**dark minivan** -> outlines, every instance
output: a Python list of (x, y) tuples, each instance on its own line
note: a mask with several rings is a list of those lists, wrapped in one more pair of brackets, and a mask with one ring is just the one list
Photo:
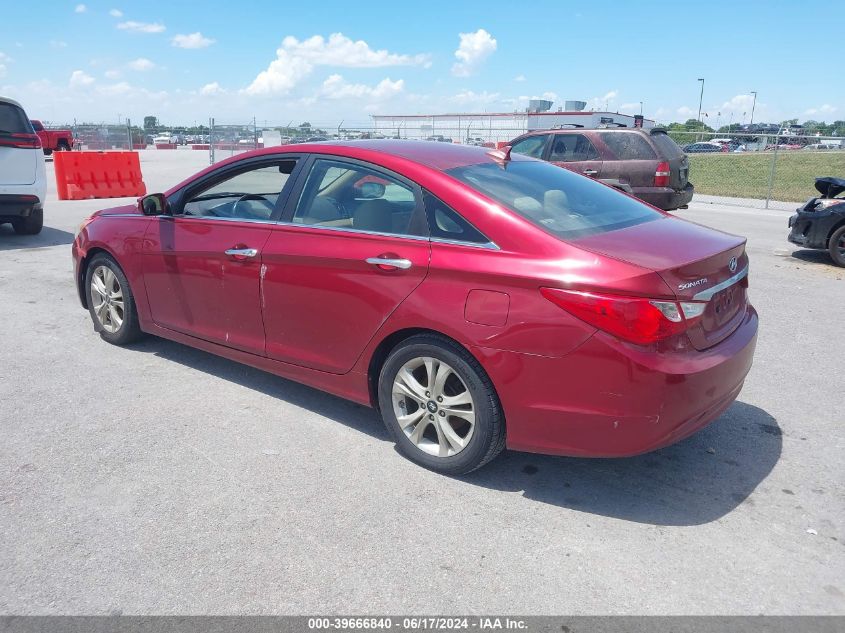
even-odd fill
[(565, 168), (590, 177), (617, 188), (663, 210), (671, 210), (687, 206), (693, 195), (694, 187), (688, 180), (689, 166), (687, 156), (663, 129), (644, 130), (639, 128), (575, 129), (534, 130), (511, 141), (512, 151), (548, 161)]

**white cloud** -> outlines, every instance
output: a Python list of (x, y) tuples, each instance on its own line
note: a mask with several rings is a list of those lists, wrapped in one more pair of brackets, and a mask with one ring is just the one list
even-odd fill
[(599, 110), (612, 109), (612, 106), (618, 94), (618, 90), (612, 90), (599, 97), (594, 97), (588, 101), (588, 107), (593, 110)]
[(157, 23), (149, 23), (134, 21), (125, 21), (117, 24), (116, 29), (142, 33), (160, 33), (166, 30), (165, 24)]
[(68, 46), (66, 41), (61, 40), (50, 40), (49, 43), (52, 48), (56, 48), (58, 49), (65, 48)]
[(121, 10), (117, 9), (112, 9), (109, 11), (109, 15), (116, 18), (119, 18), (123, 16), (123, 12)]
[(513, 80), (517, 82), (522, 82), (526, 80), (526, 79), (525, 75), (521, 74), (520, 74), (516, 76), (515, 76)]
[(120, 77), (121, 76), (121, 72), (117, 70), (109, 70), (104, 73), (104, 76), (108, 79), (116, 79)]
[(618, 111), (624, 113), (628, 113), (639, 114), (640, 108), (641, 107), (639, 102), (634, 102), (630, 103), (626, 103), (619, 106)]
[[(425, 54), (410, 55), (393, 53), (386, 50), (374, 50), (363, 40), (354, 41), (340, 33), (334, 33), (327, 38), (317, 35), (301, 41), (291, 36), (285, 37), (281, 45), (276, 52), (277, 58), (271, 62), (266, 70), (260, 72), (244, 92), (250, 95), (273, 94), (283, 94), (288, 92), (313, 71), (314, 67), (322, 65), (345, 67), (377, 67), (407, 65), (417, 65), (428, 66), (431, 58)], [(383, 83), (382, 89), (387, 90), (399, 82)], [(344, 82), (346, 86), (355, 85)]]
[[(737, 113), (741, 115), (743, 113), (750, 113), (754, 99), (753, 95), (747, 94), (741, 94), (733, 97), (728, 101), (724, 102), (718, 110), (725, 113)], [(757, 106), (762, 105), (758, 103)]]
[(76, 88), (89, 86), (95, 82), (94, 78), (81, 70), (75, 70), (71, 75), (69, 82), (70, 88)]
[[(833, 106), (829, 104), (824, 104), (816, 108), (812, 108), (808, 109), (803, 113), (806, 115), (831, 114), (837, 111), (837, 107)], [(1, 57), (0, 61), (2, 61)]]
[(220, 85), (218, 82), (213, 82), (205, 85), (199, 91), (201, 95), (208, 96), (212, 96), (222, 94), (226, 92)]
[(84, 4), (77, 4), (75, 7), (74, 12), (77, 13), (85, 13), (87, 10), (87, 6)]
[(246, 94), (253, 95), (287, 93), (312, 71), (312, 66), (306, 60), (291, 55), (281, 47), (277, 52), (277, 58), (270, 64), (266, 70), (260, 72), (253, 81), (245, 90)]
[(178, 34), (172, 38), (171, 43), (172, 46), (185, 49), (198, 49), (205, 48), (216, 42), (214, 39), (203, 36), (201, 32), (197, 32), (189, 34)]
[(546, 100), (553, 102), (556, 102), (560, 99), (556, 93), (547, 91), (539, 95), (522, 95), (515, 98), (508, 98), (500, 100), (502, 103), (516, 110), (521, 110), (528, 106), (530, 101), (539, 99)]
[(0, 78), (4, 77), (7, 74), (8, 64), (13, 59), (1, 51), (0, 50)]
[(384, 100), (401, 93), (405, 87), (402, 79), (393, 82), (390, 78), (385, 78), (375, 86), (370, 86), (363, 84), (355, 84), (346, 82), (340, 74), (333, 74), (324, 81), (319, 94), (330, 99), (365, 98), (376, 100)]
[(454, 54), (458, 61), (452, 66), (452, 74), (459, 77), (466, 77), (475, 73), (478, 68), (497, 48), (497, 41), (484, 28), (472, 33), (459, 33), (460, 43)]
[(131, 69), (137, 71), (143, 72), (151, 70), (157, 66), (150, 60), (146, 58), (138, 58), (128, 63), (127, 66)]
[(690, 108), (686, 106), (682, 106), (676, 109), (676, 113), (680, 116), (690, 118), (697, 115), (697, 111)]
[(98, 89), (101, 94), (108, 96), (123, 96), (127, 95), (133, 91), (132, 86), (127, 82), (125, 81), (98, 87)]
[(411, 55), (392, 53), (384, 49), (374, 50), (363, 40), (354, 41), (341, 33), (333, 33), (326, 39), (319, 34), (301, 41), (292, 36), (285, 37), (282, 43), (281, 49), (314, 65), (326, 65), (344, 67), (378, 67), (408, 65), (430, 65), (430, 56), (426, 54)]
[(479, 93), (469, 90), (465, 90), (449, 98), (449, 101), (464, 106), (484, 106), (500, 100), (501, 93), (484, 91)]

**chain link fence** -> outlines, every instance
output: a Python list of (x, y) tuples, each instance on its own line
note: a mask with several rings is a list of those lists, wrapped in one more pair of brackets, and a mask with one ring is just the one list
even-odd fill
[[(825, 176), (845, 177), (845, 130), (831, 134), (796, 126), (759, 125), (718, 132), (680, 129), (675, 125), (666, 128), (669, 135), (689, 156), (689, 179), (695, 187), (697, 201), (707, 200), (709, 196), (731, 199), (732, 203), (746, 206), (790, 208), (817, 194), (813, 186), (815, 178)], [(232, 121), (210, 118), (206, 125), (145, 130), (134, 125), (77, 124), (63, 127), (72, 129), (75, 150), (119, 150), (192, 149), (207, 152), (210, 164), (253, 149), (278, 145), (331, 140), (381, 139), (405, 139), (466, 144), (492, 148), (499, 147), (527, 131), (525, 127), (499, 124), (495, 119), (445, 123), (424, 119), (414, 123), (405, 121), (390, 125), (376, 120), (357, 122)]]

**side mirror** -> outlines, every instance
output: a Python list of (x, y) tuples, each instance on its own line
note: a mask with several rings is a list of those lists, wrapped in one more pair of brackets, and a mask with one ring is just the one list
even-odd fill
[(369, 181), (362, 183), (359, 189), (359, 198), (374, 199), (383, 197), (386, 191), (386, 188), (384, 184), (379, 182)]
[(146, 195), (138, 200), (138, 209), (145, 215), (153, 216), (156, 215), (169, 214), (169, 208), (166, 197), (160, 193)]

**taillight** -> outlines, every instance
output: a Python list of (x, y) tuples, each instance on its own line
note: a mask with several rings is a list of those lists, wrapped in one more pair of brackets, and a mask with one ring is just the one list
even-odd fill
[(669, 163), (664, 161), (658, 163), (654, 179), (654, 187), (665, 187), (669, 185), (670, 169)]
[(23, 149), (39, 149), (42, 147), (40, 139), (36, 134), (19, 133), (1, 134), (0, 137), (0, 147), (9, 147)]
[(547, 299), (576, 317), (595, 327), (627, 341), (642, 345), (650, 344), (684, 332), (692, 322), (703, 314), (707, 304), (699, 302), (682, 302), (658, 300), (654, 299), (574, 291), (552, 288), (541, 288), (541, 294)]

